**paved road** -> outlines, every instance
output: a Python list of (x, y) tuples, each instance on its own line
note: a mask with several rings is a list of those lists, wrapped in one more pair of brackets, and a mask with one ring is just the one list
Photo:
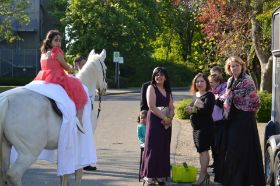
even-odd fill
[[(136, 135), (136, 128), (137, 124), (136, 120), (139, 109), (139, 104), (140, 96), (138, 90), (131, 93), (120, 94), (115, 94), (119, 91), (108, 91), (112, 94), (103, 98), (102, 105), (102, 109), (95, 134), (97, 150), (98, 164), (98, 170), (94, 172), (86, 172), (83, 177), (82, 186), (100, 186), (104, 185), (109, 186), (126, 186), (141, 185), (138, 181), (138, 177), (139, 159), (140, 151)], [(23, 178), (23, 186), (32, 186), (47, 185), (51, 186), (59, 184), (59, 179), (56, 175), (56, 165), (41, 161), (37, 161), (26, 173)], [(174, 157), (177, 139), (180, 128), (179, 122), (175, 121), (173, 125), (171, 151), (171, 162)], [(177, 100), (187, 96), (187, 91), (174, 91), (174, 99)], [(73, 183), (73, 178), (70, 179)]]

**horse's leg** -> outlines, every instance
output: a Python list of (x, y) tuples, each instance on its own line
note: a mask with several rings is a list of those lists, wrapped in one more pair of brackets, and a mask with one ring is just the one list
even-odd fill
[(68, 177), (68, 175), (62, 175), (64, 176), (60, 176), (60, 186), (69, 186)]
[(11, 167), (8, 171), (7, 175), (9, 183), (16, 186), (21, 186), (21, 181), (23, 174), (31, 165), (37, 158), (38, 157), (29, 152), (27, 153), (18, 152), (18, 156), (16, 161)]
[(82, 168), (75, 171), (75, 180), (76, 186), (80, 186), (81, 184), (82, 177), (83, 173), (83, 169)]
[(3, 138), (2, 149), (2, 172), (3, 184), (6, 185), (8, 184), (7, 176), (7, 172), (10, 166), (10, 158), (11, 148), (11, 144), (7, 141), (5, 137)]

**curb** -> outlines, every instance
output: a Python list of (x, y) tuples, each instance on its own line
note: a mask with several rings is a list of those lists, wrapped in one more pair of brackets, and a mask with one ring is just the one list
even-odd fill
[[(118, 95), (132, 93), (140, 93), (141, 89), (139, 87), (138, 89), (136, 88), (134, 89), (109, 89), (107, 94), (106, 92), (106, 95)], [(173, 90), (171, 91), (175, 91), (184, 90), (188, 91), (189, 88), (187, 87), (176, 87), (171, 89)], [(112, 90), (115, 92), (110, 92), (110, 90)]]

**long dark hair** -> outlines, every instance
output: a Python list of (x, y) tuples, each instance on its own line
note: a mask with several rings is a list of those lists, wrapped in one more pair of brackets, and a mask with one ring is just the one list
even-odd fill
[(53, 48), (51, 44), (51, 43), (55, 36), (60, 35), (58, 36), (62, 36), (62, 34), (57, 30), (51, 30), (46, 34), (46, 37), (43, 41), (43, 43), (41, 47), (41, 53), (46, 53), (48, 50)]
[(169, 78), (167, 71), (164, 67), (158, 67), (154, 69), (152, 76), (151, 84), (154, 85), (156, 85), (155, 76), (159, 73), (165, 74), (164, 75), (166, 79), (163, 85), (165, 90), (167, 91), (165, 92), (171, 93), (171, 89), (170, 85)]

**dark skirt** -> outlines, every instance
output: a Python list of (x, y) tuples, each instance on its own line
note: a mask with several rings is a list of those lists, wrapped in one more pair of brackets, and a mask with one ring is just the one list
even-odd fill
[(213, 128), (211, 127), (207, 127), (202, 129), (197, 130), (193, 130), (193, 137), (194, 143), (198, 153), (199, 153), (210, 150), (210, 146), (212, 145), (213, 133)]
[(213, 145), (211, 148), (213, 156), (214, 162), (213, 160), (214, 166), (214, 170), (215, 176), (214, 181), (217, 182), (221, 182), (222, 168), (224, 166), (225, 152), (225, 148), (226, 132), (225, 128), (226, 124), (226, 121), (225, 120), (222, 120), (214, 122), (214, 136)]
[(150, 111), (149, 110), (147, 117), (147, 124), (145, 142), (144, 154), (143, 157), (141, 175), (142, 177), (155, 178), (170, 177), (170, 153), (171, 133), (171, 126), (167, 129), (165, 129), (163, 125), (161, 123), (161, 119), (156, 116)]
[(233, 108), (231, 111), (231, 118), (228, 122), (227, 131), (227, 138), (225, 162), (222, 179), (225, 186), (247, 186), (251, 185), (258, 186), (264, 186), (265, 184), (264, 171), (263, 166), (262, 155), (258, 132), (255, 115), (255, 112), (247, 112), (239, 110), (232, 106)]

